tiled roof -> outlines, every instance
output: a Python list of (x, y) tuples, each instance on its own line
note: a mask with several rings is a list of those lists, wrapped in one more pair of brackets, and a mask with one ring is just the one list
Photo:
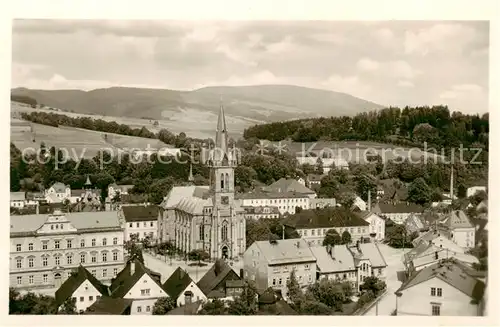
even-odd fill
[(182, 291), (186, 289), (192, 281), (188, 273), (184, 271), (181, 267), (178, 267), (166, 281), (163, 285), (163, 288), (172, 299), (177, 300)]
[(317, 265), (321, 273), (328, 273), (337, 272), (352, 271), (356, 269), (354, 261), (353, 254), (349, 250), (346, 245), (336, 245), (328, 249), (322, 246), (315, 246), (310, 248), (313, 254), (317, 260)]
[(296, 263), (303, 262), (316, 262), (316, 259), (313, 254), (307, 243), (304, 239), (287, 239), (283, 240), (278, 240), (274, 243), (267, 241), (257, 241), (253, 243), (260, 249), (269, 265), (289, 263), (296, 262)]
[(196, 315), (199, 310), (201, 309), (203, 302), (201, 301), (195, 301), (197, 302), (187, 303), (182, 306), (177, 307), (168, 312), (167, 311), (167, 315)]
[(165, 209), (172, 208), (179, 203), (182, 199), (186, 198), (190, 198), (194, 196), (201, 198), (203, 194), (209, 191), (209, 186), (174, 186), (169, 193), (164, 199), (160, 206), (161, 206)]
[(200, 289), (206, 296), (210, 298), (214, 297), (213, 291), (227, 275), (231, 274), (231, 279), (239, 280), (240, 278), (232, 268), (224, 260), (218, 259), (214, 264), (205, 274), (198, 282), (197, 285)]
[(196, 197), (189, 197), (181, 199), (176, 205), (172, 206), (179, 210), (183, 211), (192, 215), (202, 215), (204, 207), (211, 206), (212, 204), (212, 199), (210, 198), (205, 199)]
[(10, 192), (10, 201), (24, 201), (26, 198), (26, 193), (24, 192)]
[(421, 206), (416, 204), (408, 203), (410, 204), (404, 203), (398, 203), (394, 204), (388, 203), (379, 203), (378, 205), (382, 214), (401, 213), (422, 213), (425, 209)]
[(100, 282), (86, 269), (80, 265), (77, 269), (75, 274), (72, 274), (60, 287), (55, 293), (55, 303), (57, 307), (63, 304), (68, 298), (72, 296), (79, 286), (87, 280), (97, 289), (102, 296), (108, 296), (108, 291), (107, 287)]
[(484, 282), (480, 281), (469, 275), (467, 273), (461, 266), (456, 264), (455, 259), (449, 259), (445, 260), (442, 260), (421, 270), (416, 273), (402, 285), (398, 291), (401, 291), (417, 285), (433, 278), (438, 278), (472, 298), (476, 300), (480, 300), (483, 297), (485, 286)]
[(159, 207), (155, 205), (151, 205), (147, 206), (143, 205), (132, 205), (128, 206), (122, 206), (121, 211), (122, 209), (126, 222), (145, 221), (155, 221), (158, 219), (159, 211)]
[(450, 229), (461, 228), (472, 228), (473, 226), (464, 211), (460, 210), (455, 210), (446, 216), (446, 224)]
[(86, 315), (120, 315), (124, 314), (126, 310), (130, 308), (133, 302), (133, 299), (112, 298), (108, 297), (102, 297), (99, 299), (90, 306), (89, 306), (85, 312)]
[[(152, 280), (156, 282), (159, 287), (163, 289), (158, 278), (158, 274), (153, 272), (145, 267), (138, 259), (134, 259), (129, 260), (124, 268), (116, 277), (113, 281), (110, 287), (110, 296), (116, 298), (123, 298), (129, 291), (140, 279), (143, 275), (147, 274)], [(135, 265), (135, 270), (133, 274), (131, 274), (131, 266), (132, 260)]]
[(69, 185), (64, 185), (64, 184), (60, 182), (56, 182), (51, 186), (57, 194), (58, 193), (64, 193), (66, 192), (66, 188), (69, 188)]
[(405, 225), (408, 232), (410, 233), (417, 232), (424, 228), (424, 226), (422, 222), (418, 216), (416, 215), (411, 214), (405, 221)]
[(290, 179), (282, 178), (281, 179), (272, 184), (268, 186), (263, 188), (264, 191), (269, 192), (293, 192), (305, 194), (314, 194), (316, 193), (298, 182), (298, 181), (294, 179)]
[(354, 213), (344, 208), (337, 208), (327, 207), (322, 209), (316, 209), (304, 210), (291, 216), (285, 223), (287, 225), (297, 229), (310, 228), (346, 227), (367, 226), (370, 224)]
[(360, 243), (358, 246), (362, 255), (363, 259), (369, 259), (373, 267), (387, 267), (387, 264), (377, 244), (375, 243)]
[(294, 198), (308, 198), (307, 194), (302, 193), (285, 191), (278, 192), (264, 191), (259, 191), (255, 192), (243, 193), (237, 194), (237, 198), (240, 199), (273, 199)]

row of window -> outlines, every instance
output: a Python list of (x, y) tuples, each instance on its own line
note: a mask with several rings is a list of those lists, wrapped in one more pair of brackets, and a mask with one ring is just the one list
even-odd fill
[[(322, 236), (326, 235), (326, 234), (329, 229), (322, 228), (324, 229), (308, 229), (298, 230), (299, 235), (304, 236), (308, 236), (308, 231), (310, 231), (310, 235), (313, 236)], [(356, 228), (339, 228), (338, 231), (340, 235), (345, 231), (347, 231), (351, 234), (353, 234), (356, 232)], [(357, 227), (357, 234), (366, 233), (366, 228), (362, 227)]]
[[(150, 221), (149, 223), (149, 227), (154, 227), (154, 221)], [(144, 221), (143, 223), (143, 227), (148, 227), (148, 222)], [(136, 222), (136, 228), (140, 228), (140, 223), (138, 222)], [(133, 228), (133, 224), (131, 221), (129, 224), (130, 229), (131, 228)]]
[[(272, 284), (273, 286), (280, 285), (286, 285), (286, 283), (287, 282), (283, 283), (283, 278), (273, 278), (272, 280)], [(299, 283), (302, 283), (303, 279), (303, 276), (301, 275), (299, 275), (298, 278)], [(312, 282), (312, 275), (308, 275), (308, 282)], [(286, 281), (290, 281), (289, 280), (289, 276), (287, 276), (286, 279)]]
[[(83, 302), (85, 301), (85, 297), (84, 296), (80, 296), (79, 298), (79, 302)], [(88, 296), (88, 301), (92, 302), (93, 300), (94, 302), (94, 296), (90, 295), (92, 296)], [(96, 301), (99, 300), (101, 296), (100, 295), (96, 295)], [(77, 299), (76, 296), (75, 298), (74, 296), (73, 299), (76, 303)]]
[[(291, 266), (285, 265), (282, 266), (274, 266), (273, 269), (273, 273), (280, 273), (282, 269), (285, 273), (289, 271), (289, 267)], [(310, 270), (310, 264), (304, 264), (304, 270)], [(300, 266), (298, 265), (294, 265), (292, 269), (296, 270), (300, 268)]]
[[(23, 269), (24, 258), (20, 257), (16, 257), (16, 269)], [(54, 255), (54, 266), (61, 266), (61, 261), (62, 255)], [(66, 265), (72, 265), (74, 261), (73, 258), (73, 254), (66, 254)], [(41, 257), (42, 267), (47, 267), (48, 263), (49, 255), (44, 255)], [(35, 268), (35, 257), (28, 257), (28, 268)], [(112, 251), (112, 261), (119, 261), (119, 251)], [(108, 252), (101, 252), (101, 262), (108, 262)], [(86, 263), (87, 255), (86, 253), (80, 253), (80, 263)], [(91, 263), (97, 263), (97, 253), (91, 253), (90, 255)]]
[[(48, 284), (49, 280), (49, 274), (46, 273), (42, 275), (42, 280), (43, 284)], [(28, 284), (33, 286), (35, 278), (35, 275), (28, 275)], [(16, 282), (19, 286), (23, 285), (23, 276), (17, 276), (16, 278)], [(106, 269), (102, 269), (102, 278), (108, 278), (108, 270)], [(113, 268), (113, 277), (116, 277), (118, 273), (118, 268)], [(93, 276), (97, 278), (97, 273), (95, 269), (93, 269), (90, 271)], [(69, 272), (68, 275), (70, 274)]]
[[(45, 241), (41, 241), (42, 245), (42, 250), (48, 250), (49, 240), (43, 240)], [(54, 240), (54, 249), (61, 249), (61, 241), (59, 240)], [(66, 239), (66, 248), (73, 248), (73, 241), (72, 239), (68, 239), (67, 241)], [(22, 244), (18, 243), (17, 245), (16, 243), (16, 252), (22, 252)], [(81, 248), (86, 247), (86, 244), (85, 239), (81, 239), (83, 240), (80, 240), (80, 246)], [(28, 246), (28, 251), (33, 251), (34, 249), (34, 243), (29, 243)], [(102, 241), (101, 245), (103, 246), (107, 246), (108, 245), (107, 238), (103, 238)], [(97, 245), (97, 241), (95, 238), (91, 240), (91, 246), (94, 247)], [(113, 246), (114, 245), (118, 245), (118, 238), (114, 237), (112, 241)]]
[(284, 205), (286, 203), (295, 202), (293, 203), (301, 202), (305, 202), (308, 200), (305, 198), (297, 198), (293, 199), (282, 199), (259, 200), (251, 200), (251, 204), (265, 204), (263, 203), (269, 201), (270, 204), (273, 204), (282, 203), (282, 200), (283, 200)]
[(431, 287), (431, 296), (435, 296), (442, 297), (442, 288), (437, 288)]

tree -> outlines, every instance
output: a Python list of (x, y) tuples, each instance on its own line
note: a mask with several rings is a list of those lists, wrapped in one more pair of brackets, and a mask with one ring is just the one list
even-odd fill
[(294, 270), (291, 271), (289, 280), (287, 280), (286, 285), (288, 292), (288, 297), (290, 301), (294, 306), (295, 308), (299, 307), (301, 302), (305, 299), (304, 294), (301, 289), (295, 274)]
[(348, 209), (352, 207), (354, 203), (355, 199), (355, 197), (352, 193), (348, 192), (343, 192), (345, 193), (341, 193), (337, 198), (337, 202), (343, 206), (343, 207)]
[(257, 294), (255, 286), (250, 282), (245, 282), (245, 287), (243, 293), (239, 296), (237, 296), (234, 300), (229, 303), (227, 312), (231, 315), (252, 315), (256, 314), (258, 309), (257, 298)]
[(323, 175), (324, 171), (323, 165), (323, 161), (322, 161), (321, 157), (318, 157), (316, 162), (315, 171), (317, 174), (322, 175)]
[(365, 201), (369, 200), (368, 199), (368, 194), (371, 193), (372, 199), (376, 193), (376, 184), (373, 178), (365, 174), (361, 174), (363, 175), (360, 175), (355, 178), (356, 184), (356, 189), (361, 198)]
[(320, 187), (318, 193), (320, 197), (327, 198), (331, 198), (335, 196), (339, 189), (339, 183), (336, 177), (329, 174), (321, 179), (321, 182)]
[(407, 247), (411, 245), (409, 241), (406, 229), (404, 225), (395, 224), (389, 228), (386, 227), (386, 238), (389, 240), (388, 244), (392, 247), (398, 248)]
[(76, 298), (70, 297), (61, 305), (61, 306), (58, 312), (59, 314), (63, 314), (68, 315), (77, 314), (76, 309)]
[(161, 297), (154, 303), (152, 314), (155, 315), (165, 315), (170, 311), (175, 308), (176, 304), (172, 298), (168, 297)]
[(228, 309), (223, 301), (217, 298), (212, 301), (210, 301), (204, 304), (202, 308), (198, 313), (198, 314), (203, 315), (227, 315), (228, 313)]
[(349, 282), (344, 283), (340, 283), (336, 281), (325, 279), (323, 279), (310, 286), (308, 291), (311, 292), (315, 299), (320, 302), (337, 311), (341, 311), (343, 303), (350, 301), (349, 297), (352, 293), (351, 287)]
[(351, 235), (346, 229), (342, 234), (341, 239), (342, 237), (342, 244), (347, 244), (347, 245), (351, 243)]
[(54, 306), (55, 300), (53, 297), (42, 295), (38, 295), (31, 292), (21, 295), (15, 289), (11, 288), (9, 290), (9, 314), (29, 314), (42, 315), (57, 314), (57, 309), (55, 305)]
[(207, 260), (210, 259), (210, 255), (205, 251), (201, 249), (195, 249), (188, 253), (188, 259), (191, 261), (198, 261), (198, 265), (201, 265), (201, 261)]
[(408, 192), (408, 198), (411, 202), (416, 203), (421, 205), (430, 202), (432, 192), (428, 185), (422, 177), (419, 177), (412, 182), (409, 187)]
[(323, 246), (333, 246), (342, 244), (342, 239), (341, 237), (335, 229), (331, 229), (327, 231), (327, 233), (324, 238), (323, 242)]
[(386, 283), (378, 278), (376, 277), (370, 276), (365, 279), (365, 281), (360, 286), (360, 291), (364, 292), (365, 291), (371, 291), (377, 296), (383, 291), (386, 289)]

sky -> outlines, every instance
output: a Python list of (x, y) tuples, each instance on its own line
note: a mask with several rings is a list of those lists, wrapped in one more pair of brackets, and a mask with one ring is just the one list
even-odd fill
[(448, 105), (451, 110), (466, 113), (483, 113), (488, 111), (489, 22), (471, 21), (207, 21), (58, 20), (15, 20), (13, 25), (12, 52), (12, 87), (23, 87), (39, 89), (78, 89), (87, 90), (116, 86), (123, 86), (187, 90), (216, 85), (231, 85), (288, 84), (342, 92), (386, 106)]

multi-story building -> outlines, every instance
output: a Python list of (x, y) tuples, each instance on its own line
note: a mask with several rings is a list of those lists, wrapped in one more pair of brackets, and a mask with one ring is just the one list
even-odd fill
[(277, 181), (269, 185), (262, 188), (262, 192), (279, 193), (288, 193), (286, 192), (298, 193), (306, 195), (311, 199), (317, 197), (316, 192), (306, 187), (300, 183), (295, 179), (291, 178), (285, 179), (287, 178), (282, 178)]
[(118, 185), (115, 183), (113, 183), (108, 186), (108, 196), (112, 199), (117, 195), (128, 195), (130, 190), (135, 186), (133, 185)]
[[(246, 247), (246, 222), (243, 209), (235, 198), (234, 171), (238, 163), (238, 152), (236, 148), (230, 149), (228, 145), (228, 135), (223, 106), (221, 105), (218, 120), (215, 143), (215, 148), (211, 149), (206, 163), (210, 170), (210, 178), (211, 184), (206, 192), (195, 197), (193, 193), (201, 188), (195, 187), (191, 188), (191, 196), (184, 197), (186, 190), (176, 187), (172, 188), (164, 203), (164, 212), (160, 217), (159, 227), (162, 240), (169, 233), (168, 237), (180, 251), (189, 252), (196, 249), (201, 249), (209, 253), (212, 259), (225, 258), (230, 259), (242, 256)], [(170, 228), (170, 233), (164, 230)]]
[(137, 239), (142, 240), (147, 237), (149, 237), (150, 241), (157, 241), (158, 226), (159, 208), (155, 205), (131, 205), (129, 206), (122, 206), (118, 214), (121, 220), (124, 221), (125, 227), (125, 231), (124, 240), (127, 241), (131, 239), (133, 235), (137, 235)]
[(302, 193), (292, 192), (265, 192), (260, 191), (256, 192), (251, 192), (238, 195), (240, 202), (243, 207), (251, 207), (272, 206), (277, 207), (281, 214), (296, 214), (296, 208), (299, 207), (302, 209), (309, 209), (311, 200), (308, 195)]
[(262, 206), (258, 207), (244, 207), (245, 213), (245, 218), (251, 218), (257, 220), (263, 218), (268, 219), (273, 218), (277, 218), (281, 217), (281, 216), (280, 212), (277, 206)]
[(376, 214), (372, 212), (368, 211), (363, 211), (365, 212), (357, 212), (358, 216), (364, 220), (369, 223), (369, 233), (372, 238), (377, 241), (381, 241), (385, 239), (385, 220)]
[(315, 199), (310, 199), (310, 209), (319, 209), (327, 207), (336, 207), (337, 203), (335, 198), (313, 198)]
[(10, 192), (10, 207), (12, 208), (16, 208), (21, 209), (25, 207), (26, 203), (26, 193), (24, 192)]
[(483, 307), (482, 303), (485, 290), (485, 283), (469, 275), (466, 270), (456, 263), (454, 259), (449, 259), (445, 260), (441, 260), (417, 272), (404, 282), (396, 293), (396, 315), (421, 316), (481, 316)]
[(420, 217), (424, 211), (423, 207), (416, 204), (406, 203), (377, 203), (372, 211), (377, 214), (385, 217), (392, 220), (395, 224), (402, 224), (412, 215)]
[(71, 187), (60, 182), (56, 182), (49, 188), (45, 191), (46, 201), (49, 203), (61, 203), (66, 199), (70, 200), (71, 196)]
[(54, 214), (44, 215), (33, 215), (11, 216), (10, 221), (10, 286), (21, 289), (58, 288), (80, 264), (90, 271), (101, 282), (108, 283), (123, 268), (123, 229), (120, 225), (116, 212), (64, 213), (55, 209)]
[(341, 236), (346, 230), (351, 236), (351, 242), (356, 242), (361, 239), (370, 237), (369, 223), (354, 213), (344, 208), (337, 208), (328, 207), (321, 209), (317, 209), (305, 210), (292, 216), (285, 223), (286, 226), (296, 229), (298, 233), (310, 246), (317, 245), (322, 245), (328, 230), (333, 229)]
[(461, 210), (454, 210), (445, 216), (445, 217), (441, 222), (444, 226), (450, 233), (450, 237), (455, 243), (461, 247), (466, 248), (473, 248), (475, 245), (475, 228), (471, 223), (467, 215)]
[(283, 296), (287, 294), (286, 284), (290, 277), (291, 272), (294, 271), (298, 282), (303, 288), (316, 283), (316, 259), (313, 254), (306, 241), (302, 239), (284, 239), (286, 240), (268, 241), (258, 241), (253, 243), (246, 251), (244, 255), (244, 269), (247, 279), (254, 281), (259, 290), (264, 290), (270, 287), (282, 291)]

